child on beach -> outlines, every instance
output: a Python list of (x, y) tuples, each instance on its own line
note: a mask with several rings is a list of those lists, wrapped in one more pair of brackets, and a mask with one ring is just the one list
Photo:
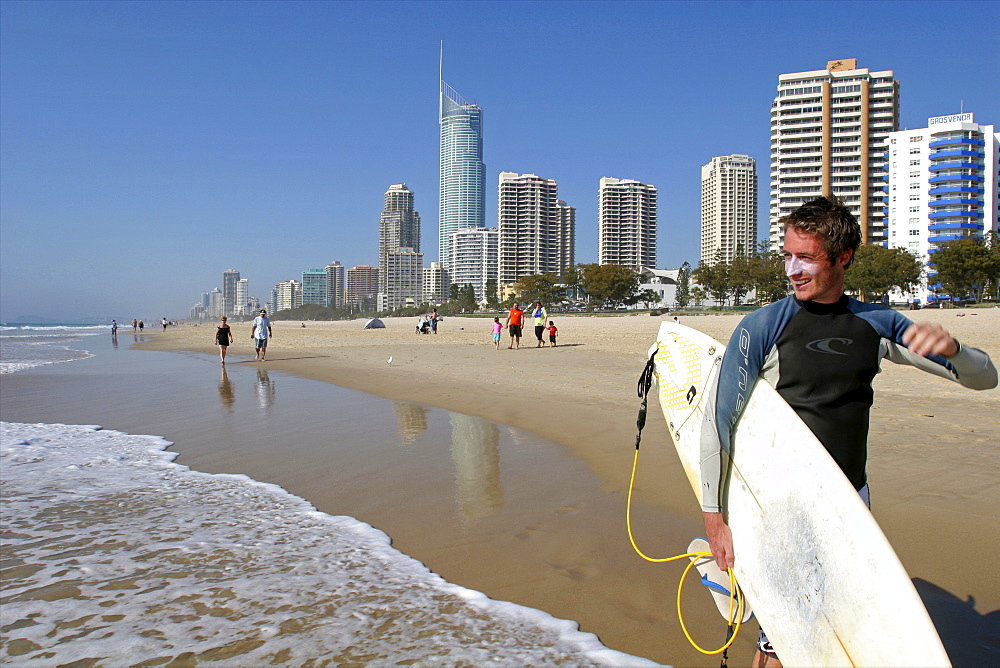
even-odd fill
[(550, 347), (555, 347), (556, 345), (557, 328), (555, 327), (554, 323), (551, 319), (547, 328), (548, 331)]
[(503, 326), (499, 321), (499, 317), (495, 317), (494, 322), (492, 328), (492, 337), (495, 344), (496, 349), (499, 350), (500, 348), (501, 337)]

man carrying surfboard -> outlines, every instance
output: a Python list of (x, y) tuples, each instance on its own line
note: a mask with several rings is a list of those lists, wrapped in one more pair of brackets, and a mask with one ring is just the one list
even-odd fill
[[(746, 316), (730, 339), (712, 398), (714, 404), (706, 407), (706, 429), (702, 432), (701, 449), (702, 506), (707, 535), (713, 555), (721, 568), (731, 568), (735, 562), (733, 539), (724, 515), (723, 491), (733, 430), (757, 377), (771, 385), (814, 433), (858, 492), (867, 500), (866, 467), (869, 412), (873, 402), (872, 381), (883, 358), (913, 366), (978, 390), (997, 387), (997, 371), (986, 352), (962, 345), (938, 323), (914, 323), (893, 309), (861, 302), (844, 295), (844, 275), (862, 238), (859, 224), (847, 208), (836, 201), (822, 197), (806, 203), (779, 221), (785, 228), (784, 258), (786, 272), (795, 294)], [(781, 665), (762, 631), (754, 665)]]

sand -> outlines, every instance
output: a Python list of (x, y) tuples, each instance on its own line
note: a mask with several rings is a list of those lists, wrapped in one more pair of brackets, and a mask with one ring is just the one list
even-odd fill
[[(415, 319), (385, 319), (386, 330), (363, 330), (363, 321), (323, 323), (273, 320), (274, 338), (263, 365), (378, 395), (464, 413), (527, 429), (569, 448), (601, 482), (597, 493), (613, 497), (620, 512), (565, 512), (566, 516), (524, 519), (533, 539), (502, 533), (479, 536), (473, 553), (420, 543), (420, 516), (407, 516), (405, 538), (389, 532), (400, 548), (449, 580), (498, 598), (540, 608), (556, 616), (575, 619), (614, 649), (684, 665), (714, 665), (717, 660), (676, 648), (683, 644), (671, 606), (679, 568), (646, 565), (631, 552), (624, 531), (624, 507), (635, 441), (636, 382), (662, 318), (645, 315), (600, 317), (552, 314), (560, 334), (558, 347), (537, 349), (530, 330), (519, 350), (493, 349), (490, 319), (447, 317), (433, 336), (414, 333)], [(997, 449), (1000, 444), (1000, 391), (974, 392), (917, 370), (886, 363), (876, 382), (876, 403), (872, 412), (869, 469), (875, 515), (911, 576), (919, 580), (936, 620), (948, 619), (950, 636), (979, 635), (991, 626), (985, 615), (1000, 608), (1000, 582), (992, 573), (1000, 532), (995, 509), (1000, 502)], [(675, 457), (658, 410), (653, 410), (643, 438), (635, 522), (643, 548), (658, 555), (679, 552), (700, 529), (700, 510)], [(1000, 361), (1000, 309), (958, 309), (908, 312), (914, 320), (940, 322), (964, 343), (981, 348)], [(214, 323), (152, 331), (143, 347), (160, 350), (213, 352)], [(739, 321), (740, 315), (683, 316), (680, 321), (725, 342)], [(249, 324), (233, 323), (235, 345), (230, 348), (230, 365), (252, 359)], [(558, 553), (559, 545), (545, 541), (546, 527), (558, 527), (553, 536), (575, 535), (571, 556), (537, 558), (538, 553)], [(693, 601), (695, 623), (709, 623), (708, 609)], [(749, 632), (733, 656), (749, 651)], [(515, 556), (534, 549), (536, 559)]]

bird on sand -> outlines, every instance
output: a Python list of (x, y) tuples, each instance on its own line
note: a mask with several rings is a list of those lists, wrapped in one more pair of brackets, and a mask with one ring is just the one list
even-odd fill
[(387, 364), (391, 365), (394, 357), (390, 356), (387, 361)]

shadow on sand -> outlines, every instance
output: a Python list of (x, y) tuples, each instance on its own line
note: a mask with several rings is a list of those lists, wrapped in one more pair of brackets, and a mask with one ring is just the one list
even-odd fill
[(919, 578), (913, 578), (913, 583), (925, 606), (938, 632), (954, 667), (1000, 665), (1000, 610), (982, 614), (975, 610), (975, 600), (971, 595), (965, 602), (941, 587)]

